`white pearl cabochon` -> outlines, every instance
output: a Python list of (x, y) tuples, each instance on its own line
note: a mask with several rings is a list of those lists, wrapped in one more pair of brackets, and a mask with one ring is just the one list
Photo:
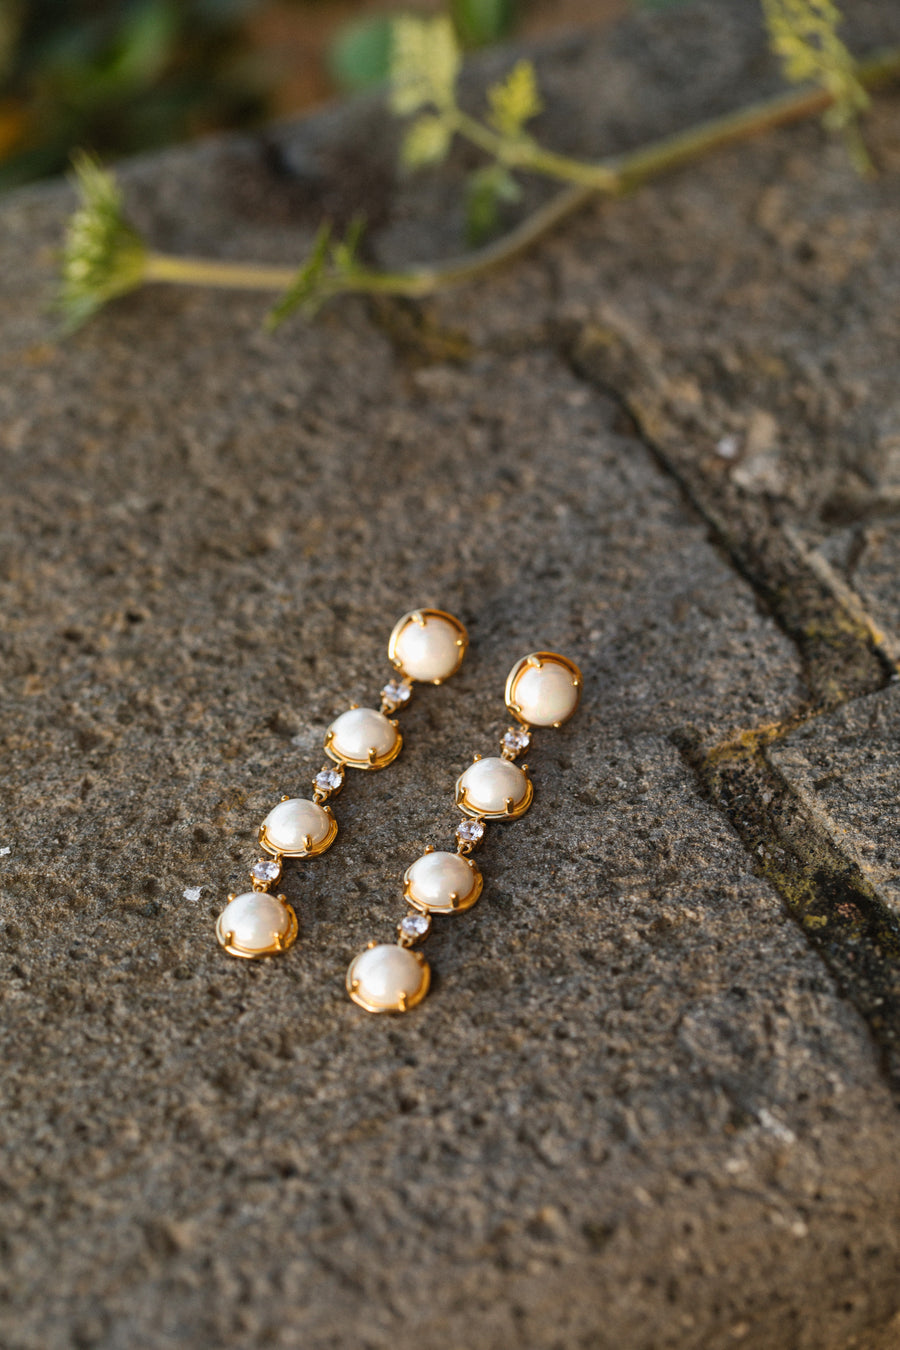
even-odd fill
[(461, 635), (456, 627), (443, 618), (425, 615), (422, 625), (412, 620), (403, 628), (394, 645), (393, 654), (405, 674), (415, 680), (426, 682), (447, 679), (458, 668), (460, 656), (459, 639)]
[(574, 683), (572, 670), (562, 664), (545, 658), (540, 667), (526, 666), (518, 677), (515, 684), (515, 701), (522, 719), (531, 725), (549, 726), (566, 721), (576, 709), (581, 692)]
[(476, 886), (479, 876), (477, 869), (457, 853), (436, 851), (424, 855), (415, 861), (407, 871), (406, 879), (411, 895), (416, 902), (432, 912), (451, 913), (455, 907), (450, 898), (454, 893), (460, 902), (464, 902)]
[(378, 1011), (399, 1010), (404, 994), (409, 1004), (414, 1001), (428, 977), (428, 969), (409, 949), (392, 944), (379, 944), (364, 951), (355, 958), (348, 972), (348, 982), (358, 981), (356, 996)]
[(349, 709), (338, 717), (329, 729), (333, 735), (331, 747), (338, 755), (349, 760), (366, 762), (370, 750), (374, 749), (379, 758), (391, 753), (399, 737), (399, 732), (389, 719), (378, 710), (365, 708)]
[(513, 807), (522, 802), (528, 792), (528, 779), (523, 770), (513, 763), (498, 757), (487, 757), (474, 762), (462, 775), (458, 781), (458, 788), (466, 790), (468, 807), (491, 815), (504, 814), (507, 799), (512, 799)]
[(321, 843), (333, 827), (332, 819), (321, 806), (307, 799), (290, 799), (275, 806), (265, 819), (266, 840), (272, 848), (290, 854), (304, 851), (304, 839), (309, 836), (311, 847)]
[(233, 933), (233, 945), (250, 952), (260, 952), (275, 947), (277, 938), (286, 936), (291, 926), (291, 916), (285, 905), (269, 893), (253, 891), (236, 896), (226, 907), (219, 918), (218, 927), (224, 940), (229, 933)]

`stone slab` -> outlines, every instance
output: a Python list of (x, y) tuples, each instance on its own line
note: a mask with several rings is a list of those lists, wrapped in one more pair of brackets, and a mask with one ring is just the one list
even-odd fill
[(900, 849), (894, 824), (900, 792), (900, 687), (896, 683), (883, 692), (849, 703), (829, 715), (805, 724), (768, 752), (769, 756), (842, 852), (853, 859), (884, 901), (900, 916)]
[[(63, 347), (49, 341), (50, 260), (71, 198), (57, 185), (9, 198), (0, 235), (0, 426), (3, 430), (0, 849), (4, 1145), (0, 1340), (14, 1350), (169, 1346), (406, 1347), (743, 1347), (841, 1350), (897, 1312), (897, 1115), (868, 1034), (722, 820), (699, 796), (672, 739), (689, 731), (707, 746), (791, 714), (808, 696), (795, 651), (707, 536), (706, 528), (607, 399), (578, 379), (542, 330), (528, 327), (463, 359), (412, 358), (382, 313), (352, 301), (270, 338), (259, 333), (256, 298), (156, 290), (131, 297)], [(420, 1010), (399, 1021), (366, 1018), (342, 993), (345, 963), (369, 938), (388, 938), (401, 911), (399, 875), (426, 843), (450, 840), (454, 777), (502, 728), (502, 681), (515, 658), (542, 645), (571, 652), (587, 672), (579, 721), (540, 738), (529, 757), (539, 793), (532, 812), (484, 847), (485, 898), (430, 940), (436, 987)], [(459, 611), (474, 640), (465, 668), (444, 690), (425, 690), (405, 714), (405, 754), (382, 775), (360, 776), (337, 803), (342, 833), (332, 853), (285, 879), (302, 921), (301, 941), (285, 958), (252, 965), (228, 959), (213, 943), (213, 918), (252, 860), (255, 826), (279, 795), (306, 787), (327, 722), (349, 702), (375, 696), (393, 618), (416, 602)], [(238, 256), (290, 258), (309, 241), (322, 201), (346, 188), (347, 160), (327, 161), (311, 184), (272, 175), (269, 144), (236, 138), (134, 164), (126, 174), (135, 212), (159, 245)], [(514, 279), (480, 294), (486, 316)], [(394, 198), (380, 184), (387, 231)]]

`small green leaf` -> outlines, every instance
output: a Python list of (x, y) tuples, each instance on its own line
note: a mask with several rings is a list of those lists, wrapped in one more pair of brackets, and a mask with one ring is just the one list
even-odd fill
[(336, 270), (339, 274), (346, 275), (351, 272), (355, 264), (359, 247), (365, 228), (365, 219), (361, 214), (352, 220), (343, 239), (337, 242), (332, 248), (332, 259)]
[(522, 59), (510, 72), (505, 81), (489, 88), (487, 96), (490, 106), (489, 120), (500, 134), (512, 139), (521, 138), (526, 123), (537, 115), (542, 109), (535, 70), (531, 62)]
[(81, 201), (68, 222), (62, 255), (60, 285), (57, 301), (67, 331), (75, 331), (108, 301), (139, 286), (145, 275), (147, 251), (143, 240), (125, 219), (121, 192), (113, 174), (103, 168), (98, 160), (82, 151), (73, 155), (75, 185)]
[(390, 74), (393, 21), (389, 16), (377, 16), (349, 24), (341, 28), (331, 45), (328, 55), (329, 69), (336, 82), (346, 91), (368, 88), (386, 81)]
[(467, 236), (470, 244), (478, 244), (498, 231), (500, 223), (501, 207), (503, 203), (515, 202), (521, 198), (522, 190), (507, 168), (499, 164), (491, 164), (474, 171), (467, 180), (466, 215)]
[(461, 51), (450, 19), (444, 15), (429, 19), (405, 14), (394, 20), (390, 68), (392, 110), (399, 115), (407, 115), (429, 106), (443, 111), (455, 107), (455, 86), (461, 63)]
[(849, 128), (869, 105), (869, 98), (858, 77), (855, 60), (838, 35), (842, 15), (834, 0), (761, 0), (772, 50), (781, 59), (786, 77), (793, 83), (814, 82), (826, 89), (835, 100), (825, 117), (826, 124), (840, 129)]
[(298, 271), (292, 284), (269, 311), (265, 321), (267, 329), (272, 331), (294, 312), (299, 311), (309, 316), (314, 314), (329, 295), (326, 273), (331, 235), (331, 226), (326, 223), (319, 228), (309, 256)]
[(401, 160), (405, 167), (412, 170), (439, 163), (445, 158), (451, 144), (453, 132), (443, 116), (432, 114), (423, 114), (412, 123), (403, 141), (401, 152)]

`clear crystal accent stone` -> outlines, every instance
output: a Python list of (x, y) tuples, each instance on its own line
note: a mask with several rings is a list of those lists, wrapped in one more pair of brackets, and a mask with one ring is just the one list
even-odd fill
[(271, 860), (260, 860), (251, 867), (251, 876), (253, 880), (263, 883), (270, 883), (279, 879), (281, 872), (281, 868), (278, 862)]
[(502, 738), (502, 744), (503, 748), (513, 753), (517, 753), (525, 749), (530, 745), (531, 739), (530, 733), (523, 728), (509, 728)]
[(403, 705), (411, 698), (412, 690), (408, 683), (392, 679), (382, 688), (382, 697), (387, 702), (396, 705)]
[(340, 772), (334, 769), (326, 768), (316, 774), (314, 781), (314, 785), (317, 790), (324, 792), (334, 791), (340, 788), (343, 782), (343, 778)]
[(431, 926), (431, 921), (429, 915), (416, 913), (409, 914), (402, 919), (399, 926), (401, 933), (405, 936), (412, 939), (418, 939), (427, 935)]
[(458, 840), (465, 843), (476, 843), (483, 838), (485, 831), (484, 825), (481, 821), (475, 820), (467, 820), (460, 823), (455, 832)]

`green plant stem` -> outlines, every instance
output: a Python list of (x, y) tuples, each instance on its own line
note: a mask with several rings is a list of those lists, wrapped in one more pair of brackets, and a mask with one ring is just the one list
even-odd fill
[(192, 284), (217, 288), (246, 289), (269, 291), (283, 291), (294, 281), (297, 271), (296, 267), (235, 263), (149, 252), (146, 258), (144, 277), (145, 282), (164, 282), (180, 284)]
[[(682, 166), (714, 150), (825, 111), (835, 100), (826, 90), (817, 90), (780, 95), (660, 140), (638, 150), (588, 166), (527, 144), (517, 164), (575, 182), (502, 238), (462, 258), (440, 264), (413, 266), (401, 272), (383, 272), (357, 267), (327, 280), (328, 294), (350, 292), (418, 297), (483, 276), (519, 256), (597, 194), (624, 196), (652, 178)], [(144, 280), (282, 292), (296, 279), (296, 268), (220, 262), (149, 253)], [(900, 46), (877, 52), (858, 66), (857, 75), (864, 86), (873, 89), (900, 75)], [(480, 123), (460, 113), (459, 130), (495, 157), (504, 139)]]
[(589, 164), (549, 151), (527, 138), (517, 141), (511, 141), (469, 115), (457, 109), (450, 119), (454, 129), (462, 136), (508, 167), (529, 170), (554, 178), (589, 188), (593, 191), (616, 193), (618, 184), (616, 172), (607, 163)]

